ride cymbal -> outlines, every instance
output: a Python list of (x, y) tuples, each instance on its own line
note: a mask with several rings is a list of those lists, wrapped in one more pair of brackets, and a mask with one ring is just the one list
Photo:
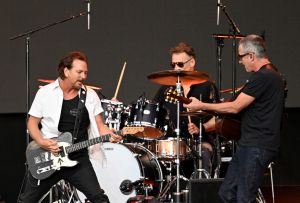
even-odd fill
[(162, 85), (174, 85), (177, 83), (178, 79), (180, 80), (182, 84), (197, 84), (205, 82), (208, 80), (209, 80), (209, 75), (203, 72), (197, 71), (188, 71), (168, 70), (164, 70), (166, 71), (161, 71), (153, 73), (147, 76), (148, 79), (153, 82)]

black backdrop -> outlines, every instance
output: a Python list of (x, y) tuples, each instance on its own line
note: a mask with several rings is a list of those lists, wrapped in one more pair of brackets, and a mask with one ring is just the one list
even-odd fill
[[(214, 80), (216, 76), (216, 41), (210, 36), (214, 33), (229, 33), (229, 26), (223, 12), (220, 16), (220, 26), (216, 26), (217, 0), (210, 1), (188, 0), (113, 0), (107, 1), (91, 0), (92, 4), (91, 30), (87, 31), (87, 22), (86, 17), (81, 17), (31, 35), (30, 40), (29, 99), (31, 104), (34, 95), (41, 83), (37, 82), (38, 78), (49, 79), (55, 79), (58, 60), (67, 52), (74, 50), (84, 51), (89, 56), (90, 66), (88, 84), (103, 87), (102, 93), (109, 98), (113, 96), (124, 61), (127, 61), (127, 66), (119, 93), (119, 100), (127, 104), (135, 100), (145, 91), (147, 98), (151, 99), (158, 86), (147, 80), (146, 76), (153, 72), (168, 69), (169, 60), (168, 49), (182, 40), (189, 43), (196, 49), (198, 59), (197, 64), (198, 69), (209, 73)], [(0, 40), (1, 78), (0, 93), (1, 103), (0, 107), (1, 151), (0, 191), (9, 203), (15, 202), (24, 172), (24, 151), (26, 146), (25, 125), (25, 118), (27, 93), (25, 61), (25, 37), (13, 41), (8, 39), (20, 33), (64, 19), (77, 14), (86, 10), (85, 0), (28, 0), (24, 1), (10, 0), (1, 2), (1, 23)], [(298, 89), (300, 76), (298, 50), (300, 40), (299, 11), (300, 1), (284, 0), (263, 1), (257, 0), (248, 1), (228, 0), (222, 0), (227, 10), (240, 28), (243, 34), (260, 33), (264, 32), (268, 43), (270, 57), (273, 62), (287, 78), (289, 93), (287, 101), (287, 107), (300, 107), (300, 100)], [(297, 135), (297, 127), (299, 108), (288, 108), (289, 115), (287, 125), (283, 134), (282, 147), (276, 167), (276, 184), (299, 184), (299, 163), (298, 159), (300, 139)], [(225, 40), (225, 46), (223, 50), (222, 88), (231, 88), (231, 40)], [(237, 64), (237, 86), (242, 85), (248, 76), (242, 67)]]
[[(169, 69), (168, 49), (181, 41), (187, 42), (194, 46), (198, 57), (198, 69), (209, 73), (214, 81), (216, 77), (216, 41), (211, 37), (213, 33), (229, 33), (229, 26), (225, 16), (221, 11), (219, 27), (216, 25), (217, 11), (217, 0), (210, 1), (188, 0), (184, 1), (176, 0), (113, 0), (109, 1), (91, 0), (91, 30), (87, 30), (87, 17), (81, 17), (36, 33), (30, 36), (29, 103), (31, 103), (40, 83), (36, 79), (55, 79), (57, 63), (67, 51), (78, 50), (85, 52), (89, 56), (90, 66), (88, 84), (99, 86), (103, 88), (102, 93), (109, 98), (113, 96), (124, 61), (127, 61), (127, 66), (119, 93), (119, 100), (127, 104), (135, 100), (144, 92), (150, 100), (158, 86), (147, 80), (146, 76), (153, 72)], [(27, 94), (25, 56), (25, 37), (11, 41), (9, 38), (21, 33), (38, 28), (40, 26), (55, 22), (86, 11), (86, 4), (84, 0), (29, 0), (23, 1), (11, 0), (1, 2), (1, 30), (0, 34), (1, 46), (0, 52), (2, 67), (0, 94), (1, 99), (0, 112), (4, 113), (19, 112), (26, 112), (26, 102)], [(252, 0), (253, 1), (222, 0), (227, 11), (235, 21), (243, 34), (260, 33), (265, 32), (266, 39), (269, 45), (270, 55), (273, 62), (287, 78), (289, 90), (288, 107), (300, 107), (300, 98), (297, 93), (297, 85), (300, 74), (298, 66), (300, 59), (296, 50), (299, 46), (299, 17), (298, 13), (299, 1), (283, 0), (268, 1)], [(231, 40), (225, 40), (225, 46), (223, 50), (222, 88), (231, 88), (231, 69), (232, 53)], [(241, 86), (247, 77), (244, 68), (237, 65), (237, 86)]]

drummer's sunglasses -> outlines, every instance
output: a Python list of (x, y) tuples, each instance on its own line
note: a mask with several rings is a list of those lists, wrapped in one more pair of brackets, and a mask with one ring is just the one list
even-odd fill
[(184, 62), (171, 62), (170, 65), (172, 68), (175, 68), (176, 65), (181, 68), (183, 68), (184, 65), (192, 59), (192, 56), (191, 58)]

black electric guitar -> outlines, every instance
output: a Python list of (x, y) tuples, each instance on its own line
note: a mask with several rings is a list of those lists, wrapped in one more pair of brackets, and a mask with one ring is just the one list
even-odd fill
[[(238, 114), (221, 114), (211, 111), (203, 110), (201, 111), (212, 115), (216, 117), (216, 122), (215, 126), (217, 134), (229, 140), (239, 140), (241, 135), (240, 125), (241, 125), (240, 119)], [(192, 100), (188, 98), (181, 96), (176, 90), (170, 89), (165, 92), (165, 101), (173, 103), (175, 103), (179, 101), (185, 104), (188, 104), (192, 102)]]
[[(34, 178), (41, 180), (45, 179), (52, 175), (56, 170), (60, 170), (61, 167), (73, 167), (79, 162), (68, 159), (68, 155), (71, 153), (88, 147), (102, 142), (108, 142), (111, 136), (110, 134), (91, 139), (84, 141), (78, 143), (72, 144), (72, 133), (66, 132), (57, 137), (58, 144), (60, 147), (60, 151), (58, 154), (54, 154), (42, 148), (34, 141), (30, 142), (26, 150), (26, 158), (29, 170)], [(135, 134), (139, 132), (144, 132), (144, 127), (125, 127), (121, 130), (114, 133), (123, 136), (129, 134)]]

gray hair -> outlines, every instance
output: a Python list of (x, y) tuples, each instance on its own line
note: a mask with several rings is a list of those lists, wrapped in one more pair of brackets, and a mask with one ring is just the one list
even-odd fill
[(268, 58), (266, 51), (266, 45), (265, 40), (261, 37), (257, 35), (251, 34), (253, 35), (249, 35), (243, 38), (239, 41), (239, 46), (241, 46), (245, 52), (246, 53), (250, 53), (250, 52), (255, 54), (257, 58)]

